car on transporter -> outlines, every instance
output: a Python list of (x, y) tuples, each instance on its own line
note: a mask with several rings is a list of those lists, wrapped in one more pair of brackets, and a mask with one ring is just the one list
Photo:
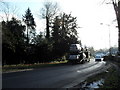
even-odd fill
[(78, 44), (71, 44), (70, 47), (70, 52), (76, 53), (74, 52), (80, 52), (81, 48), (82, 47)]
[(89, 52), (84, 50), (83, 49), (80, 45), (81, 44), (71, 44), (70, 46), (70, 50), (69, 59), (68, 57), (69, 62), (74, 63), (83, 63), (87, 61), (90, 61), (89, 54)]

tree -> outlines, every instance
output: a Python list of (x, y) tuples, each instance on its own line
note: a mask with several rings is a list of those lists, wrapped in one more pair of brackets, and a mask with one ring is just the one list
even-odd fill
[(27, 26), (27, 44), (29, 44), (31, 37), (33, 39), (35, 35), (35, 29), (36, 25), (32, 14), (30, 9), (28, 8), (24, 16), (23, 15), (23, 20)]
[(91, 56), (94, 56), (95, 55), (95, 51), (93, 47), (88, 47), (88, 51), (90, 51)]
[(2, 32), (3, 30), (2, 34), (3, 38), (1, 39), (3, 39), (3, 43), (5, 43), (9, 44), (11, 48), (15, 46), (15, 45), (19, 45), (23, 43), (24, 42), (24, 38), (25, 36), (24, 35), (25, 27), (26, 26), (22, 25), (21, 21), (16, 19), (14, 17), (9, 21), (8, 22), (2, 21)]
[(4, 20), (2, 23), (2, 39), (3, 43), (2, 41), (3, 50), (2, 48), (3, 54), (3, 65), (4, 63), (7, 64), (15, 64), (20, 63), (21, 60), (23, 60), (24, 52), (24, 47), (25, 49), (24, 44), (24, 38), (25, 40), (24, 35), (25, 27), (26, 26), (22, 25), (21, 21), (14, 18), (10, 19), (12, 20), (5, 22)]
[(54, 52), (56, 55), (57, 56), (59, 57), (63, 55), (69, 51), (69, 48), (70, 44), (75, 43), (79, 43), (77, 34), (77, 30), (76, 29), (78, 28), (77, 21), (76, 17), (72, 17), (71, 14), (68, 14), (68, 15), (64, 13), (64, 14), (60, 16), (56, 16), (56, 17), (53, 24), (52, 34), (52, 38), (54, 42), (53, 44), (53, 48)]
[(37, 35), (36, 36), (34, 39), (34, 43), (35, 45), (39, 45), (42, 44), (42, 43), (44, 39), (41, 33)]
[(53, 56), (52, 49), (52, 43), (45, 38), (43, 36), (41, 32), (40, 34), (36, 35), (35, 39), (34, 40), (34, 44), (35, 44), (32, 50), (32, 52), (35, 54), (29, 55), (30, 58), (34, 58), (33, 61), (38, 63), (49, 62), (54, 59), (51, 58), (53, 57), (52, 54)]
[(44, 6), (41, 10), (43, 20), (44, 19), (46, 19), (46, 38), (49, 39), (50, 37), (50, 29), (51, 25), (50, 25), (53, 18), (57, 13), (59, 9), (58, 10), (58, 5), (59, 4), (50, 2), (46, 2), (45, 1)]
[(1, 5), (0, 11), (2, 14), (0, 16), (2, 19), (2, 20), (7, 21), (9, 21), (11, 17), (10, 16), (14, 17), (18, 10), (18, 8), (14, 5), (12, 5), (12, 4), (8, 2), (4, 2), (3, 0), (0, 1), (0, 7)]
[(53, 38), (52, 36), (53, 40), (58, 41), (59, 41), (58, 38), (60, 38), (64, 40), (69, 40), (67, 38), (71, 39), (71, 43), (75, 43), (79, 41), (77, 41), (78, 35), (76, 34), (78, 34), (76, 29), (78, 28), (77, 21), (76, 17), (72, 17), (71, 14), (68, 15), (64, 13), (62, 16), (56, 16), (55, 20), (53, 24), (55, 25), (53, 25), (53, 29), (52, 32), (53, 30), (52, 34)]
[(120, 56), (120, 1), (118, 0), (118, 3), (116, 0), (112, 0), (112, 2), (115, 12), (117, 20), (118, 26), (118, 53)]

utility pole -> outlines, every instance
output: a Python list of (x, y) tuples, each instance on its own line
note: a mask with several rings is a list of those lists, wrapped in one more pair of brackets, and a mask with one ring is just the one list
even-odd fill
[(110, 25), (108, 23), (109, 33), (109, 53), (111, 56), (111, 41), (110, 30)]

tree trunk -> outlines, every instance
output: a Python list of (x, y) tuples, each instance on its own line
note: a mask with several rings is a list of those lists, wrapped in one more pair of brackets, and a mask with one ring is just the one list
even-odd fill
[(118, 25), (118, 53), (120, 56), (120, 1), (118, 1), (118, 5), (117, 7), (117, 3), (113, 1), (113, 4), (116, 16)]
[(29, 44), (29, 40), (28, 31), (28, 25), (27, 27), (27, 46)]
[(48, 40), (50, 36), (49, 25), (49, 19), (46, 15), (46, 37)]
[(118, 24), (118, 51), (120, 56), (120, 0), (118, 3), (118, 14), (117, 18)]

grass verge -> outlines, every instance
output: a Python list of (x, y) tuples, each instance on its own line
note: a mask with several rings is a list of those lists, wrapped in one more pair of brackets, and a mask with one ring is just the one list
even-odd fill
[(56, 61), (49, 63), (44, 63), (30, 64), (25, 64), (11, 65), (4, 65), (2, 68), (2, 72), (8, 72), (19, 71), (29, 69), (36, 69), (46, 67), (58, 66), (63, 65), (67, 63), (67, 60), (63, 61), (59, 61), (61, 62)]
[[(104, 81), (103, 85), (100, 85), (99, 88), (100, 90), (103, 89), (109, 89), (120, 88), (120, 83), (119, 85), (120, 81), (120, 71), (119, 73), (120, 70), (117, 69), (113, 66), (111, 67), (104, 72), (98, 74), (90, 77), (88, 78), (83, 82), (81, 83), (83, 84), (87, 82), (86, 86), (87, 85), (89, 85), (94, 82), (98, 81), (102, 79), (104, 79)], [(81, 85), (80, 83), (79, 85)]]

